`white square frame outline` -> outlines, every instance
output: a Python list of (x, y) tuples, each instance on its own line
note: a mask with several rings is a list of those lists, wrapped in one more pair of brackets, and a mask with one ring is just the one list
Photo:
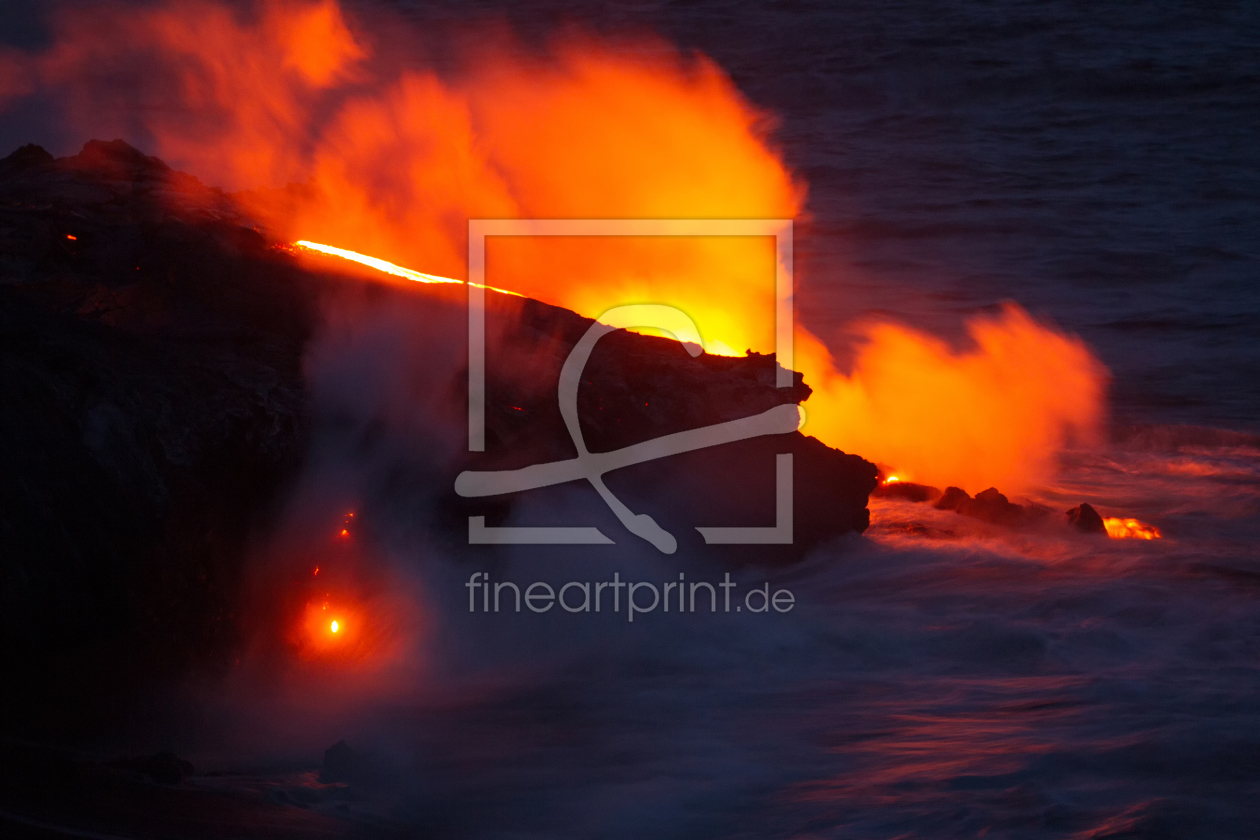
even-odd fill
[[(775, 330), (776, 388), (793, 386), (793, 220), (785, 219), (470, 219), (468, 223), (468, 366), (469, 452), (485, 451), (485, 306), (486, 280), (485, 241), (488, 236), (773, 236), (775, 240)], [(792, 455), (787, 453), (776, 455), (776, 525), (772, 527), (698, 527), (708, 544), (790, 544), (792, 540)], [(522, 527), (488, 528), (481, 516), (469, 518), (470, 544), (607, 544), (613, 542), (594, 528)]]

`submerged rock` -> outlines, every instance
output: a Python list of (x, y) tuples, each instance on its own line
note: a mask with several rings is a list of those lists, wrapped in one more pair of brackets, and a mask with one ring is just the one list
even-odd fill
[(343, 739), (325, 751), (319, 777), (319, 781), (324, 784), (344, 783), (350, 781), (357, 762), (357, 755)]

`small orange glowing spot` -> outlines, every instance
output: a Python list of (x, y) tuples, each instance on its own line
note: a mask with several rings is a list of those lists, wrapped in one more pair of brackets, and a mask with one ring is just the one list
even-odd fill
[(314, 575), (318, 575), (319, 571), (319, 567), (317, 565), (314, 570)]
[(1105, 528), (1109, 537), (1120, 539), (1142, 539), (1147, 540), (1162, 539), (1162, 534), (1157, 527), (1132, 518), (1107, 517), (1103, 520)]
[(347, 529), (342, 529), (341, 533), (340, 531), (340, 536), (344, 537), (348, 536), (349, 533)]
[(77, 241), (77, 237), (76, 236), (67, 234), (66, 237), (68, 240), (72, 240)]
[(330, 625), (331, 632), (335, 634), (339, 631), (339, 621), (333, 620)]
[(899, 477), (895, 476), (889, 476), (885, 479), (883, 483), (886, 484), (895, 483), (900, 481)]

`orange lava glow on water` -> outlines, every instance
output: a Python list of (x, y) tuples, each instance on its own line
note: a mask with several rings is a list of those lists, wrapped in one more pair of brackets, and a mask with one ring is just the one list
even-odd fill
[(352, 539), (358, 535), (351, 530), (357, 520), (354, 512), (343, 513), (340, 527), (320, 535), (312, 533), (310, 541), (291, 543), (294, 575), (284, 575), (274, 584), (282, 594), (279, 619), (283, 634), (296, 657), (319, 672), (368, 674), (390, 669), (403, 656), (424, 622), (415, 602), (395, 583), (382, 579), (380, 566), (372, 553), (370, 541)]
[(1162, 539), (1162, 532), (1156, 527), (1133, 518), (1106, 517), (1103, 521), (1109, 538), (1140, 539), (1147, 540)]
[[(524, 48), (502, 32), (453, 46), (453, 66), (443, 71), (380, 46), (399, 25), (350, 16), (335, 0), (263, 0), (242, 4), (167, 1), (122, 12), (93, 5), (56, 18), (53, 46), (41, 52), (0, 53), (0, 101), (37, 92), (64, 102), (68, 121), (92, 136), (143, 132), (166, 161), (228, 190), (274, 237), (421, 283), (447, 283), (466, 274), (468, 219), (791, 219), (805, 213), (806, 185), (790, 171), (772, 142), (775, 118), (750, 103), (712, 60), (647, 37), (613, 42), (564, 30), (542, 49)], [(1065, 442), (1088, 438), (1101, 419), (1105, 373), (1082, 343), (1012, 307), (968, 322), (971, 346), (956, 348), (908, 327), (885, 322), (869, 324), (852, 370), (838, 371), (829, 347), (798, 325), (794, 364), (814, 390), (803, 432), (896, 469), (902, 479), (1017, 492), (1047, 478)], [(773, 351), (775, 252), (773, 238), (704, 236), (538, 237), (489, 237), (485, 276), (498, 287), (597, 317), (615, 305), (648, 302), (674, 305), (694, 317), (709, 349)]]
[(299, 645), (300, 654), (306, 659), (355, 658), (363, 656), (366, 651), (366, 639), (362, 633), (355, 630), (364, 627), (364, 618), (360, 609), (350, 604), (325, 598), (308, 602), (303, 613), (302, 626), (303, 630)]

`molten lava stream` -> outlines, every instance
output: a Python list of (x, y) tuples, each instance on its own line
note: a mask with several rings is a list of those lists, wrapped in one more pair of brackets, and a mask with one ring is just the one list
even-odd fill
[(1157, 527), (1133, 518), (1105, 517), (1103, 523), (1109, 537), (1119, 539), (1138, 539), (1147, 540), (1162, 539), (1162, 533)]
[(483, 284), (472, 284), (457, 279), (428, 274), (403, 267), (379, 258), (373, 257), (350, 250), (305, 240), (300, 240), (291, 244), (295, 251), (309, 251), (350, 261), (389, 275), (406, 279), (417, 283), (470, 285), (503, 294), (524, 297), (519, 293)]

